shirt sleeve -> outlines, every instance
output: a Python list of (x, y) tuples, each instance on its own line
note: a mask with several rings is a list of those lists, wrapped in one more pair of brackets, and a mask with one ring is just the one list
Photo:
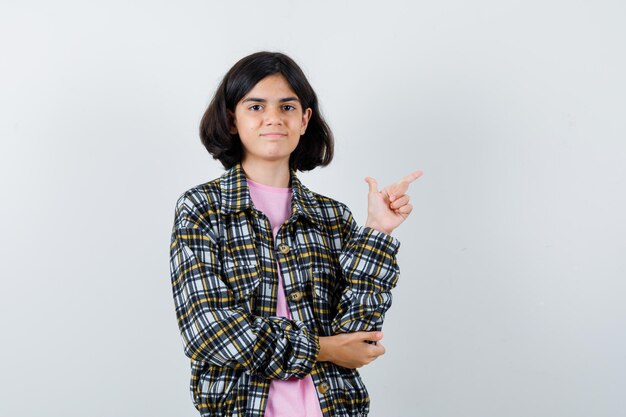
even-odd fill
[(392, 304), (392, 297), (391, 290), (396, 286), (399, 275), (399, 269), (396, 258), (400, 243), (396, 238), (369, 227), (358, 226), (349, 209), (344, 205), (342, 223), (343, 247), (340, 254), (339, 259), (344, 287), (340, 297), (336, 315), (332, 323), (333, 333), (340, 333), (360, 331), (377, 331), (382, 329), (385, 314)]
[(193, 360), (207, 362), (213, 365), (234, 368), (242, 367), (251, 372), (269, 379), (286, 379), (292, 376), (303, 378), (311, 372), (319, 352), (318, 335), (308, 331), (302, 322), (280, 317), (264, 317), (251, 314), (243, 301), (234, 295), (220, 272), (218, 237), (213, 227), (209, 227), (212, 219), (216, 219), (210, 210), (198, 209), (192, 200), (182, 195), (177, 202), (170, 249), (170, 272), (178, 325), (183, 339), (185, 354)]

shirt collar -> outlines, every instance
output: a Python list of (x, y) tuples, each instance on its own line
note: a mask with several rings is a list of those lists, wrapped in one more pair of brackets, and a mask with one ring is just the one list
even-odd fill
[[(221, 208), (222, 214), (237, 213), (253, 207), (245, 174), (241, 165), (241, 163), (237, 163), (223, 174), (220, 178), (220, 184), (222, 192), (222, 197)], [(290, 185), (293, 194), (292, 205), (292, 215), (302, 215), (314, 223), (321, 225), (322, 221), (319, 204), (312, 192), (300, 182), (294, 169), (290, 169)]]

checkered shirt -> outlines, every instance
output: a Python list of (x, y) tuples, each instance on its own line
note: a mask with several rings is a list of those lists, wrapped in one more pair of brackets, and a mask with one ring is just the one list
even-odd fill
[[(177, 318), (186, 354), (191, 360), (191, 391), (193, 402), (203, 417), (214, 416), (263, 417), (271, 380), (312, 375), (324, 417), (365, 417), (369, 411), (369, 396), (357, 370), (344, 368), (329, 362), (318, 362), (319, 337), (348, 332), (380, 330), (392, 300), (391, 291), (396, 285), (399, 274), (396, 256), (400, 243), (396, 238), (368, 227), (358, 226), (345, 204), (308, 190), (291, 170), (290, 185), (293, 191), (292, 215), (280, 228), (275, 239), (268, 218), (253, 206), (242, 164), (237, 164), (215, 180), (199, 185), (183, 193), (177, 201), (170, 250), (170, 272)], [(278, 268), (277, 260), (281, 271), (291, 319), (276, 316)]]

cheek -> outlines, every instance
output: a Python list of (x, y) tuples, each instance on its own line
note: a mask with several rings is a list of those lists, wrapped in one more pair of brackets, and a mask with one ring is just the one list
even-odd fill
[(293, 115), (295, 116), (289, 118), (288, 121), (288, 122), (290, 126), (295, 128), (299, 128), (304, 124), (304, 120), (302, 116), (300, 115)]
[(259, 126), (259, 122), (256, 118), (250, 117), (246, 117), (248, 118), (243, 119), (241, 124), (242, 128), (250, 130), (254, 129)]

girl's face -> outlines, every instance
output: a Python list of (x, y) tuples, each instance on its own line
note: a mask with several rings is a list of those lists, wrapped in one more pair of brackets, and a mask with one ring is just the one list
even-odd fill
[(243, 155), (242, 162), (249, 164), (258, 161), (283, 161), (288, 165), (290, 155), (297, 146), (300, 138), (304, 133), (312, 112), (311, 108), (303, 109), (299, 100), (284, 77), (278, 74), (265, 77), (254, 86), (236, 105), (231, 133), (238, 133), (243, 146)]

